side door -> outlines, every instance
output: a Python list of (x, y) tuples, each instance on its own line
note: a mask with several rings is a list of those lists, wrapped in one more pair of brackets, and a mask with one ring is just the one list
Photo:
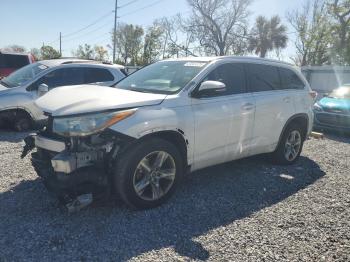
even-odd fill
[(65, 68), (59, 68), (51, 71), (37, 80), (37, 81), (32, 84), (30, 88), (33, 92), (37, 92), (38, 88), (40, 84), (45, 84), (49, 87), (49, 91), (50, 90), (57, 87), (64, 86), (75, 85), (79, 85), (84, 83), (84, 72), (83, 68), (77, 67), (67, 67)]
[(42, 112), (34, 105), (34, 101), (42, 94), (39, 94), (38, 89), (41, 84), (46, 84), (50, 90), (57, 87), (71, 85), (78, 85), (83, 83), (84, 79), (84, 72), (80, 68), (76, 67), (68, 67), (64, 68), (60, 68), (54, 69), (48, 72), (48, 73), (41, 77), (28, 87), (27, 89), (30, 93), (33, 101), (25, 106), (29, 108), (33, 115), (38, 119), (44, 118)]
[(293, 99), (294, 103), (295, 111), (296, 114), (301, 113), (310, 112), (312, 109), (314, 102), (312, 98), (309, 93), (311, 91), (306, 88), (306, 84), (303, 82), (298, 74), (292, 70), (287, 68), (279, 68), (281, 78), (284, 89), (293, 92)]
[(270, 152), (274, 150), (278, 142), (284, 126), (288, 119), (294, 114), (295, 110), (293, 100), (293, 91), (284, 89), (280, 76), (278, 67), (264, 64), (249, 64), (248, 69), (249, 87), (255, 99), (256, 106), (254, 130), (253, 135), (252, 146), (253, 148), (251, 152), (253, 154), (257, 154)]
[(87, 84), (93, 84), (109, 86), (110, 85), (117, 81), (119, 79), (115, 79), (114, 75), (107, 69), (103, 68), (91, 67), (85, 67), (85, 78), (84, 83)]
[(195, 124), (195, 133), (194, 164), (193, 169), (197, 169), (229, 161), (238, 158), (246, 156), (249, 152), (249, 148), (254, 120), (255, 105), (253, 96), (247, 92), (246, 82), (245, 65), (238, 63), (227, 63), (219, 65), (202, 80), (205, 81), (218, 81), (222, 82), (227, 86), (225, 91), (206, 93), (192, 99), (192, 108)]

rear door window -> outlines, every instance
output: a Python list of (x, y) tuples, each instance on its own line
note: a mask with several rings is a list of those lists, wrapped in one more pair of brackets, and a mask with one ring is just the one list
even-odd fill
[(283, 68), (279, 68), (281, 78), (283, 89), (304, 89), (305, 85), (298, 75), (296, 73), (289, 69)]
[(268, 65), (256, 64), (248, 64), (248, 78), (250, 81), (250, 88), (251, 92), (261, 92), (265, 91), (278, 90), (282, 89), (282, 88), (279, 75), (278, 68), (273, 66)]
[(18, 69), (23, 67), (29, 64), (29, 60), (28, 56), (24, 55), (6, 54), (0, 54), (0, 68), (5, 68)]
[(92, 83), (107, 82), (114, 81), (114, 77), (112, 73), (109, 70), (101, 68), (85, 68), (85, 84)]
[(233, 63), (225, 64), (219, 66), (210, 73), (208, 75), (203, 81), (218, 81), (224, 83), (226, 86), (226, 90), (217, 92), (213, 91), (207, 91), (212, 93), (204, 96), (219, 96), (246, 93), (246, 82), (245, 69), (243, 64)]

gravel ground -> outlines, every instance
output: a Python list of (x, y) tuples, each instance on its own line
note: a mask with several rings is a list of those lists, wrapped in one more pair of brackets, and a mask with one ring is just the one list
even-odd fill
[(92, 206), (79, 213), (71, 215), (61, 212), (55, 200), (50, 197), (32, 169), (28, 158), (20, 161), (21, 141), (25, 135), (2, 132), (0, 138), (0, 261), (122, 261), (126, 260), (141, 261), (179, 261), (198, 260), (221, 261), (225, 260), (236, 261), (350, 261), (350, 140), (333, 136), (323, 140), (312, 139), (307, 142), (301, 159), (296, 165), (289, 167), (272, 166), (260, 157), (237, 161), (199, 171), (187, 177), (173, 198), (166, 204), (154, 210), (140, 212), (130, 211), (122, 204), (113, 202)]

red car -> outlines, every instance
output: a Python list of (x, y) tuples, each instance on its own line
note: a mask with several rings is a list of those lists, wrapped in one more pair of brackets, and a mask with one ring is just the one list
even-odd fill
[(0, 79), (7, 76), (18, 69), (19, 69), (27, 65), (35, 62), (35, 61), (34, 57), (30, 54), (11, 53), (7, 52), (0, 51)]

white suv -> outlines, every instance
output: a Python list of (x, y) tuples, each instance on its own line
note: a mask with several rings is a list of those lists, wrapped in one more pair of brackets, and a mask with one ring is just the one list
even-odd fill
[(273, 160), (280, 164), (292, 164), (298, 159), (305, 141), (312, 129), (313, 117), (312, 108), (315, 94), (301, 73), (292, 66), (281, 62), (263, 59), (239, 57), (210, 57), (160, 61), (144, 68), (126, 78), (117, 84), (116, 88), (107, 88), (94, 86), (57, 88), (35, 102), (49, 117), (50, 123), (47, 129), (32, 137), (27, 137), (23, 155), (35, 147), (37, 151), (32, 154), (32, 162), (39, 176), (43, 178), (45, 185), (70, 207), (78, 208), (90, 202), (101, 193), (111, 192), (116, 193), (132, 208), (150, 208), (160, 205), (170, 196), (185, 173), (221, 163), (262, 153), (271, 153)]
[[(43, 113), (34, 104), (35, 100), (46, 93), (50, 90), (60, 86), (88, 84), (96, 84), (106, 86), (111, 86), (126, 76), (123, 66), (103, 63), (98, 61), (66, 58), (62, 59), (44, 60), (24, 67), (11, 74), (7, 77), (0, 80), (0, 126), (11, 126), (17, 131), (26, 131), (38, 123), (47, 121)], [(65, 99), (63, 97), (58, 99)]]

